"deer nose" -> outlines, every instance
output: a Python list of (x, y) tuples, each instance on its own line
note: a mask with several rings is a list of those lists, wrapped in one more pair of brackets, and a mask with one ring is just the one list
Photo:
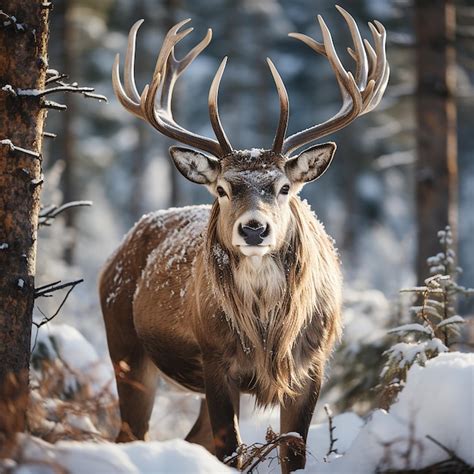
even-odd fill
[(252, 246), (261, 244), (266, 236), (269, 234), (269, 225), (267, 224), (266, 226), (255, 220), (253, 220), (244, 225), (239, 224), (238, 230), (239, 234), (243, 237), (247, 245), (251, 245)]

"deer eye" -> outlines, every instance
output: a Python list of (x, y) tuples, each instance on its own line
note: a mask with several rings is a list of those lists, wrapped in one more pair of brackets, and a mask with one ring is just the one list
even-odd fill
[(280, 194), (284, 195), (288, 195), (290, 187), (288, 184), (284, 185), (280, 190)]
[(227, 194), (224, 189), (220, 186), (219, 185), (216, 189), (217, 193), (218, 193), (219, 197), (226, 197), (227, 195)]

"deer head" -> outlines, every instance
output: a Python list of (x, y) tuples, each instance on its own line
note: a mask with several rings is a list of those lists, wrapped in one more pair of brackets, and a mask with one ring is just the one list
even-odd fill
[(372, 110), (380, 102), (389, 78), (389, 69), (385, 52), (385, 29), (380, 22), (369, 23), (375, 48), (366, 40), (362, 41), (356, 22), (348, 12), (337, 6), (350, 30), (355, 48), (347, 48), (356, 64), (355, 76), (344, 68), (336, 52), (329, 30), (321, 16), (317, 16), (323, 36), (323, 43), (298, 33), (290, 33), (291, 37), (301, 40), (316, 52), (327, 58), (335, 74), (342, 96), (342, 105), (338, 113), (328, 120), (285, 138), (289, 116), (289, 100), (283, 81), (271, 60), (267, 61), (278, 91), (280, 106), (280, 117), (272, 149), (235, 150), (231, 145), (220, 122), (217, 102), (219, 86), (227, 59), (223, 60), (211, 84), (209, 95), (209, 111), (211, 124), (217, 139), (207, 138), (185, 129), (174, 120), (171, 109), (171, 99), (176, 80), (211, 41), (212, 30), (181, 60), (175, 59), (174, 46), (193, 30), (179, 31), (189, 20), (184, 20), (170, 29), (164, 40), (150, 84), (139, 94), (134, 81), (134, 59), (137, 30), (144, 20), (138, 21), (130, 30), (124, 70), (124, 86), (120, 79), (118, 54), (113, 69), (113, 86), (118, 99), (126, 109), (149, 123), (161, 133), (193, 148), (171, 147), (170, 152), (176, 167), (189, 180), (206, 186), (215, 197), (219, 210), (218, 230), (221, 241), (229, 249), (243, 256), (260, 257), (279, 249), (285, 240), (291, 219), (291, 200), (301, 189), (304, 184), (316, 180), (325, 172), (332, 160), (337, 146), (333, 143), (316, 144), (293, 157), (293, 152), (305, 145), (343, 128), (360, 116)]

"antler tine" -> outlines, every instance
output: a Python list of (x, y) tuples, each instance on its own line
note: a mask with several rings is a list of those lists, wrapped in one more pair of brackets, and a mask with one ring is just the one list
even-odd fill
[(210, 88), (208, 101), (210, 120), (217, 139), (222, 148), (224, 154), (228, 154), (232, 152), (232, 147), (226, 135), (221, 123), (218, 108), (218, 95), (219, 87), (227, 61), (227, 57), (224, 57), (215, 75)]
[(160, 107), (166, 110), (166, 111), (172, 118), (171, 104), (171, 100), (174, 84), (179, 77), (184, 71), (194, 60), (208, 45), (212, 38), (212, 30), (209, 28), (204, 38), (181, 60), (177, 60), (174, 53), (174, 46), (169, 55), (166, 64), (166, 81), (163, 85), (160, 100)]
[(389, 79), (389, 67), (386, 59), (385, 48), (386, 32), (380, 22), (368, 23), (374, 40), (375, 50), (367, 40), (362, 40), (358, 27), (353, 17), (341, 7), (336, 6), (348, 25), (351, 35), (354, 49), (348, 48), (348, 52), (356, 62), (356, 69), (355, 80), (351, 72), (346, 71), (339, 58), (335, 49), (330, 32), (322, 17), (318, 16), (320, 26), (323, 38), (323, 44), (307, 36), (295, 32), (289, 35), (302, 41), (318, 53), (327, 58), (335, 74), (341, 93), (343, 101), (341, 108), (333, 117), (326, 121), (294, 134), (284, 140), (282, 151), (285, 155), (304, 145), (343, 128), (358, 117), (372, 110), (380, 101)]
[(372, 110), (377, 106), (381, 99), (388, 83), (390, 72), (389, 64), (386, 59), (386, 53), (385, 49), (386, 39), (386, 31), (382, 24), (375, 19), (375, 27), (372, 23), (368, 23), (374, 39), (375, 47), (375, 54), (376, 60), (374, 66), (374, 70), (371, 79), (375, 80), (377, 84), (374, 91), (373, 96), (369, 102), (367, 108), (363, 113), (366, 113)]
[(135, 115), (141, 118), (140, 99), (134, 80), (134, 63), (136, 39), (137, 32), (144, 20), (139, 20), (134, 24), (130, 30), (128, 38), (128, 42), (125, 60), (124, 76), (125, 90), (120, 79), (120, 54), (116, 55), (112, 71), (112, 78), (113, 88), (116, 95), (123, 107), (131, 112)]
[[(329, 61), (336, 76), (336, 78), (343, 94), (344, 100), (347, 103), (347, 94), (351, 95), (353, 99), (356, 95), (360, 94), (352, 74), (347, 72), (344, 68), (336, 52), (330, 31), (321, 15), (318, 15), (318, 19), (323, 37), (326, 56)], [(343, 104), (343, 110), (347, 104)]]
[(285, 86), (281, 77), (273, 63), (268, 57), (267, 61), (277, 89), (280, 105), (280, 114), (279, 121), (272, 148), (272, 152), (279, 154), (282, 152), (283, 144), (289, 120), (289, 101), (287, 92)]
[(134, 74), (135, 56), (136, 42), (136, 38), (138, 30), (144, 21), (145, 20), (141, 19), (136, 22), (132, 27), (129, 34), (128, 39), (128, 43), (127, 50), (125, 58), (124, 73), (124, 87), (127, 94), (130, 97), (136, 102), (139, 102), (140, 97), (137, 90), (135, 82)]
[(343, 8), (336, 4), (336, 9), (339, 11), (346, 21), (348, 25), (354, 45), (354, 49), (356, 65), (356, 73), (355, 77), (359, 88), (365, 88), (367, 84), (368, 72), (368, 60), (362, 39), (356, 23), (353, 17)]
[(158, 56), (150, 84), (146, 86), (140, 95), (137, 89), (134, 77), (134, 67), (137, 32), (144, 20), (137, 21), (132, 27), (129, 33), (127, 50), (124, 69), (124, 87), (120, 79), (120, 58), (117, 54), (112, 71), (113, 88), (120, 103), (128, 110), (149, 123), (160, 132), (171, 138), (219, 157), (224, 153), (220, 144), (216, 140), (201, 136), (185, 129), (174, 121), (171, 110), (171, 98), (175, 81), (179, 76), (205, 48), (213, 37), (210, 29), (206, 35), (182, 60), (178, 61), (174, 56), (174, 47), (194, 29), (190, 28), (183, 31), (179, 31), (181, 27), (191, 20), (187, 19), (178, 23), (170, 29), (163, 40), (163, 44)]

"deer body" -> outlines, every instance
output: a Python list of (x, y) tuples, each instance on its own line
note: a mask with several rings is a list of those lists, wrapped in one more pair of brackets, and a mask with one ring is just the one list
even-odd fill
[[(336, 255), (330, 240), (307, 206), (295, 196), (294, 209), (304, 215), (298, 216), (311, 224), (314, 255), (300, 255), (308, 260), (304, 264), (317, 263), (310, 278), (318, 285), (312, 295), (315, 301), (305, 301), (311, 308), (311, 315), (303, 314), (300, 327), (290, 327), (295, 341), (275, 337), (272, 347), (265, 347), (266, 333), (262, 323), (260, 346), (250, 347), (249, 339), (234, 328), (239, 324), (226, 317), (209, 281), (207, 261), (212, 258), (217, 272), (231, 265), (230, 250), (223, 248), (216, 242), (210, 247), (212, 254), (206, 255), (206, 235), (212, 210), (210, 206), (198, 206), (153, 213), (140, 220), (108, 263), (101, 277), (101, 297), (112, 359), (125, 361), (131, 369), (130, 377), (145, 386), (134, 391), (147, 403), (136, 404), (128, 386), (120, 389), (122, 414), (135, 437), (142, 438), (147, 431), (149, 414), (154, 397), (154, 384), (159, 373), (188, 390), (206, 394), (206, 364), (215, 381), (216, 392), (223, 389), (217, 387), (225, 383), (226, 390), (253, 394), (260, 405), (288, 404), (291, 377), (299, 378), (300, 387), (295, 389), (298, 395), (316, 381), (314, 397), (318, 392), (326, 358), (340, 330), (340, 277)], [(241, 298), (254, 303), (257, 295), (261, 306), (272, 308), (285, 293), (293, 291), (301, 299), (306, 281), (285, 282), (282, 289), (273, 290), (277, 277), (272, 266), (274, 256), (269, 256), (256, 267), (251, 264), (235, 271), (234, 278), (244, 278), (256, 283), (254, 287), (242, 288)], [(264, 351), (273, 351), (284, 360), (289, 351), (297, 364), (296, 373), (282, 372), (288, 376), (286, 380), (272, 376), (272, 358), (267, 365)], [(281, 428), (285, 432), (307, 431), (295, 418)], [(212, 450), (211, 435), (209, 431), (195, 440)], [(314, 406), (305, 404), (300, 415), (310, 421)], [(234, 442), (241, 442), (233, 422), (234, 414), (227, 413), (235, 438)], [(274, 324), (295, 323), (285, 320), (289, 315), (284, 312)], [(227, 456), (235, 451), (236, 445), (224, 446)], [(149, 362), (154, 363), (142, 375), (139, 368)], [(218, 418), (225, 421), (226, 413), (212, 412)], [(303, 305), (295, 309), (306, 313), (308, 309)], [(247, 275), (238, 275), (239, 270)]]
[[(187, 21), (181, 22), (167, 33), (151, 82), (139, 95), (133, 76), (135, 40), (140, 21), (131, 28), (125, 65), (125, 82), (121, 84), (118, 57), (113, 70), (113, 87), (122, 105), (163, 133), (194, 148), (169, 148), (174, 164), (187, 179), (207, 187), (215, 199), (212, 206), (194, 206), (148, 214), (137, 223), (104, 268), (99, 285), (110, 356), (116, 367), (122, 427), (118, 442), (145, 438), (159, 374), (188, 390), (204, 394), (199, 417), (186, 440), (200, 443), (222, 460), (236, 452), (241, 441), (238, 426), (240, 392), (253, 394), (259, 406), (280, 405), (281, 433), (297, 432), (305, 442), (320, 388), (326, 360), (340, 332), (341, 278), (338, 259), (331, 240), (306, 203), (297, 196), (303, 185), (320, 177), (331, 163), (336, 147), (334, 143), (317, 144), (292, 157), (293, 151), (344, 126), (375, 107), (381, 98), (390, 74), (385, 57), (385, 32), (381, 23), (370, 24), (376, 50), (362, 40), (352, 17), (338, 6), (350, 29), (355, 48), (349, 51), (358, 64), (355, 79), (340, 63), (325, 22), (320, 18), (324, 44), (300, 34), (291, 34), (330, 60), (344, 98), (340, 111), (331, 119), (285, 138), (289, 113), (287, 91), (274, 65), (268, 60), (280, 100), (280, 119), (272, 149), (234, 150), (221, 125), (217, 107), (217, 95), (226, 60), (222, 62), (211, 85), (209, 97), (210, 120), (218, 141), (194, 134), (176, 123), (171, 112), (171, 98), (175, 80), (211, 40), (211, 32), (179, 62), (174, 56), (174, 46), (192, 30), (178, 31)], [(284, 473), (305, 467), (305, 452), (300, 445), (280, 445), (280, 457)]]

